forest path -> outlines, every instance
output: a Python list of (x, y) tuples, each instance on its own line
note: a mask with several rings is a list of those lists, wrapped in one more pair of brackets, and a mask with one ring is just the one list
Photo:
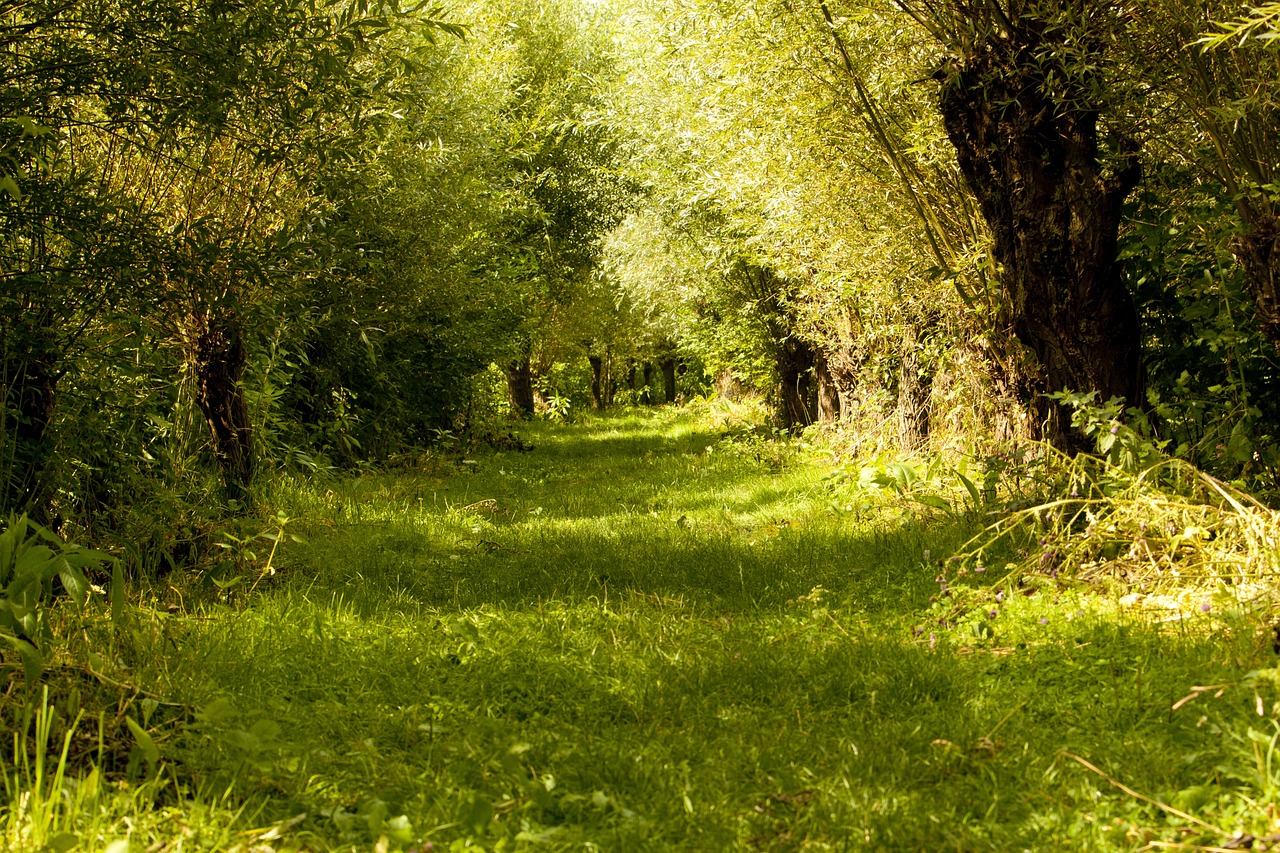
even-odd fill
[(1232, 761), (1234, 745), (1198, 722), (1203, 714), (1246, 720), (1252, 708), (1235, 697), (1173, 714), (1170, 705), (1193, 685), (1238, 680), (1255, 648), (1117, 620), (1073, 595), (1005, 601), (980, 640), (964, 626), (943, 628), (928, 603), (937, 569), (923, 558), (956, 547), (964, 530), (893, 513), (862, 517), (833, 506), (822, 482), (830, 463), (791, 454), (747, 432), (725, 435), (690, 416), (655, 410), (529, 431), (533, 452), (485, 453), (409, 473), (370, 476), (295, 494), (289, 512), (305, 521), (307, 543), (289, 552), (278, 585), (234, 617), (195, 625), (174, 664), (192, 704), (219, 702), (219, 720), (186, 760), (214, 775), (234, 765), (268, 791), (267, 814), (307, 812), (310, 836), (366, 848), (380, 835), (436, 846), (622, 850), (841, 849), (1128, 849), (1135, 821), (1163, 825), (1168, 816), (1113, 789), (1063, 754), (1085, 755), (1136, 788), (1165, 795), (1204, 784), (1204, 768)]

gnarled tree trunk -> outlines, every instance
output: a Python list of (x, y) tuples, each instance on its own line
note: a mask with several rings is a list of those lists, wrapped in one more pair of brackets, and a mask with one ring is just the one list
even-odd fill
[(228, 494), (235, 498), (242, 498), (251, 484), (253, 473), (253, 452), (252, 429), (242, 385), (247, 359), (242, 326), (231, 311), (218, 310), (195, 317), (191, 355), (192, 363), (197, 383), (197, 403), (211, 431), (214, 451)]
[(1244, 269), (1247, 285), (1256, 305), (1259, 324), (1264, 335), (1280, 351), (1280, 219), (1268, 214), (1253, 212), (1245, 217), (1248, 230), (1236, 238), (1231, 248)]
[(535, 411), (535, 404), (531, 360), (530, 356), (525, 355), (509, 363), (505, 368), (508, 384), (508, 400), (512, 414), (523, 419), (532, 417)]
[(601, 356), (590, 354), (588, 358), (592, 374), (591, 389), (593, 405), (596, 410), (601, 411), (605, 408), (604, 396), (603, 375), (604, 360)]
[[(1100, 152), (1099, 110), (1081, 88), (1066, 82), (1076, 70), (1065, 70), (1049, 57), (1066, 50), (1064, 28), (1052, 26), (1054, 2), (1029, 3), (1011, 3), (1008, 25), (988, 27), (962, 55), (940, 70), (942, 116), (964, 177), (978, 201), (994, 240), (993, 255), (1003, 268), (1005, 316), (999, 319), (1037, 358), (1039, 374), (1029, 391), (1038, 401), (1044, 393), (1066, 389), (1098, 392), (1102, 401), (1119, 396), (1132, 405), (1143, 404), (1143, 379), (1138, 314), (1119, 273), (1117, 239), (1122, 203), (1141, 177), (1136, 145), (1121, 136), (1113, 140), (1120, 163), (1109, 171)], [(1079, 437), (1071, 434), (1065, 414), (1056, 406), (1044, 406), (1045, 436), (1063, 448), (1079, 449)], [(968, 5), (952, 0), (964, 15)], [(1049, 94), (1057, 86), (1068, 91)]]

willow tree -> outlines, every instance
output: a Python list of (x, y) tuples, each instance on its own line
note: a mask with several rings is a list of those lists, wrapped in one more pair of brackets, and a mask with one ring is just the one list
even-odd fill
[(1168, 0), (1147, 4), (1138, 19), (1141, 25), (1127, 41), (1131, 62), (1142, 69), (1145, 79), (1172, 103), (1163, 124), (1179, 120), (1194, 129), (1192, 150), (1174, 149), (1172, 156), (1192, 160), (1193, 169), (1214, 176), (1235, 206), (1239, 232), (1231, 247), (1243, 270), (1250, 293), (1254, 300), (1261, 332), (1280, 350), (1280, 164), (1275, 157), (1280, 144), (1280, 51), (1276, 46), (1276, 24), (1280, 6), (1266, 3), (1240, 18), (1241, 5), (1223, 0), (1192, 4)]
[[(1113, 121), (1121, 87), (1107, 72), (1115, 59), (1116, 34), (1126, 26), (1124, 4), (1113, 2), (1083, 3), (1072, 0), (948, 0), (939, 4), (904, 0), (902, 6), (947, 51), (934, 71), (942, 119), (961, 170), (989, 228), (1005, 294), (1002, 310), (1008, 327), (1035, 357), (1033, 395), (1064, 390), (1099, 393), (1101, 399), (1122, 398), (1131, 405), (1143, 404), (1143, 368), (1138, 314), (1118, 268), (1118, 240), (1122, 205), (1141, 177), (1138, 142)], [(1061, 412), (1043, 405), (1047, 437), (1064, 446), (1077, 445)]]

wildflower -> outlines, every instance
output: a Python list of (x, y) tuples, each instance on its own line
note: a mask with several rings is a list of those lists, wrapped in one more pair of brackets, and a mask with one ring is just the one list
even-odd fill
[(980, 564), (974, 567), (975, 573), (983, 573), (986, 571), (986, 567)]
[(1047, 625), (1047, 621), (1048, 621), (1046, 617), (1041, 617), (1038, 622), (1042, 625)]
[(996, 618), (998, 615), (998, 610), (992, 608), (988, 613), (989, 618)]
[(1003, 602), (1005, 597), (1003, 590), (997, 592), (995, 599), (998, 603)]
[(1110, 434), (1114, 436), (1118, 434), (1119, 429), (1118, 425), (1113, 425), (1110, 430)]
[(1210, 611), (1211, 607), (1210, 603), (1206, 602), (1201, 605), (1201, 611), (1206, 613)]

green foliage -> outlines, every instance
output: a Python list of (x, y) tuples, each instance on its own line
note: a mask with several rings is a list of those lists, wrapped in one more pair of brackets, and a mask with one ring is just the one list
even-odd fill
[(49, 657), (55, 638), (48, 619), (48, 609), (55, 591), (55, 580), (76, 605), (84, 607), (90, 594), (90, 583), (84, 572), (113, 559), (110, 555), (65, 542), (56, 534), (22, 516), (10, 516), (0, 538), (0, 639), (20, 660), (27, 684), (34, 684), (39, 678)]

